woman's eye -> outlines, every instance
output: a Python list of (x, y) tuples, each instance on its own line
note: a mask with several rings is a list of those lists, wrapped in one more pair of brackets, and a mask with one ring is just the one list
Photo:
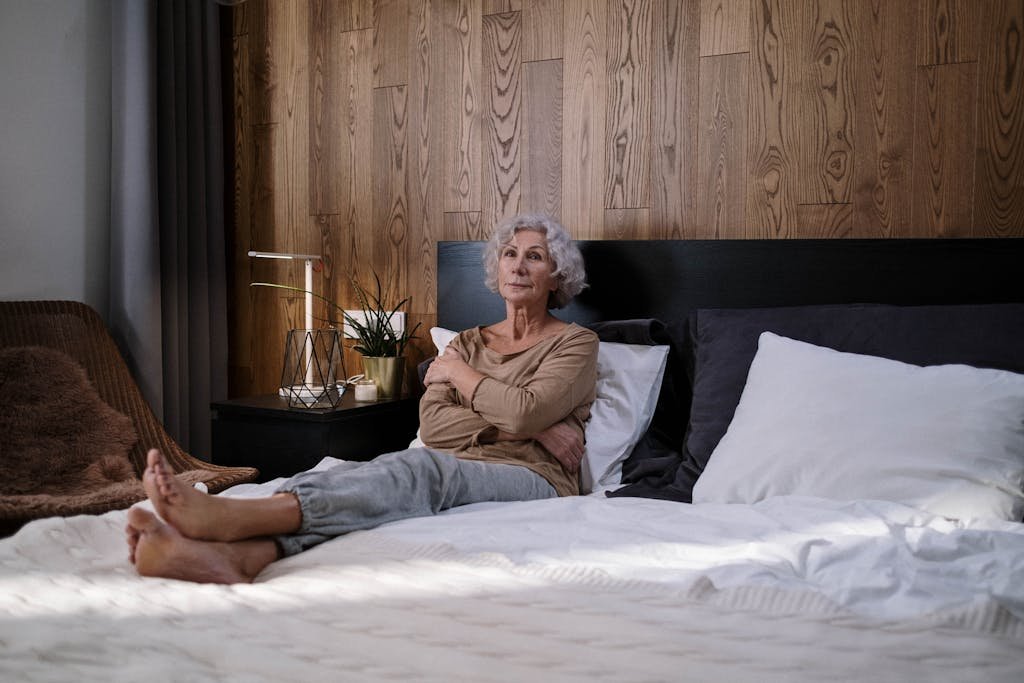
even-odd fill
[(503, 252), (503, 257), (514, 258), (516, 254), (514, 250), (508, 249)]
[(532, 252), (527, 256), (532, 260), (538, 261), (543, 259), (542, 258), (540, 254), (535, 252)]

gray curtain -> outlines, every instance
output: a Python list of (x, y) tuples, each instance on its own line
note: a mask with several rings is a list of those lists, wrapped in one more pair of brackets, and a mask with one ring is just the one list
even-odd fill
[(111, 325), (149, 401), (171, 435), (193, 456), (210, 458), (210, 401), (227, 397), (227, 337), (224, 184), (225, 177), (220, 36), (221, 6), (209, 0), (115, 0), (113, 10), (112, 92), (113, 106), (112, 273)]

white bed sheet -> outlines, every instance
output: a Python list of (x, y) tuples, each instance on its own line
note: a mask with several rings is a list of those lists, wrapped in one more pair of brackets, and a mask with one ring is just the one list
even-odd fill
[[(608, 499), (600, 494), (525, 503), (471, 505), (433, 518), (408, 520), (341, 538), (270, 566), (252, 586), (199, 586), (176, 581), (139, 579), (127, 561), (122, 535), (124, 513), (37, 521), (0, 544), (0, 680), (222, 680), (782, 680), (1024, 680), (1024, 525), (994, 521), (961, 525), (894, 504), (870, 501), (841, 503), (805, 498), (778, 498), (755, 505), (689, 505), (645, 499)], [(232, 495), (257, 495), (272, 489), (272, 484), (233, 489)]]
[[(987, 519), (961, 523), (888, 501), (841, 502), (800, 496), (775, 497), (755, 505), (706, 504), (690, 505), (647, 499), (605, 497), (608, 486), (587, 496), (517, 505), (482, 504), (451, 510), (429, 524), (417, 519), (390, 525), (384, 534), (410, 543), (429, 543), (442, 536), (454, 551), (463, 554), (498, 552), (516, 564), (542, 563), (549, 568), (590, 567), (618, 580), (649, 581), (687, 591), (702, 579), (720, 588), (760, 585), (791, 591), (815, 591), (840, 607), (865, 616), (896, 619), (999, 605), (1024, 622), (1024, 524)], [(249, 496), (270, 495), (279, 482), (237, 487), (229, 495)], [(313, 469), (331, 467), (329, 457)]]

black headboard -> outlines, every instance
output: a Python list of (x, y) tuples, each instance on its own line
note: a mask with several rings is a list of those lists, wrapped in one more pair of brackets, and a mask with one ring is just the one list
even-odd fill
[[(669, 322), (685, 321), (692, 309), (783, 306), (835, 303), (883, 303), (903, 305), (1024, 302), (1024, 238), (985, 239), (607, 241), (581, 241), (590, 287), (566, 308), (554, 312), (561, 318), (584, 324), (603, 320), (656, 318)], [(485, 288), (481, 252), (484, 242), (440, 242), (438, 246), (438, 326), (458, 330), (499, 320), (505, 315), (502, 299)]]

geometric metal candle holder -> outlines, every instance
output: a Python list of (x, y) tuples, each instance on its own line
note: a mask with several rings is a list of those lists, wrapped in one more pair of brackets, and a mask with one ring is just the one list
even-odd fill
[(291, 407), (314, 409), (337, 407), (346, 385), (341, 336), (340, 330), (330, 328), (318, 329), (293, 329), (287, 333), (279, 395), (286, 397)]

